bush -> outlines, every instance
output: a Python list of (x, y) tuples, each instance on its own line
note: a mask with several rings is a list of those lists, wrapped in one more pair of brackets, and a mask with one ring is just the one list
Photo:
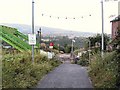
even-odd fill
[(82, 57), (81, 55), (79, 62), (78, 60), (78, 64), (84, 66), (88, 66), (89, 64), (89, 53), (87, 51), (86, 53), (82, 53)]
[(12, 55), (10, 54), (3, 56), (2, 61), (2, 88), (29, 88), (33, 86), (46, 74), (54, 68), (60, 64), (60, 62), (56, 60), (48, 60), (47, 57), (43, 56), (41, 56), (38, 52), (35, 56), (35, 59), (34, 64), (31, 59), (31, 54), (29, 53), (18, 53), (20, 54)]
[(90, 69), (89, 74), (93, 83), (94, 87), (101, 88), (116, 88), (117, 86), (116, 87), (116, 82), (118, 78), (117, 79), (118, 73), (118, 62), (115, 58), (116, 56), (116, 52), (112, 52), (110, 53), (105, 53), (104, 55), (104, 59), (102, 59), (100, 55), (96, 55), (94, 56), (95, 58), (96, 59), (92, 60), (90, 67), (91, 71)]
[(117, 51), (117, 54), (115, 59), (116, 59), (118, 65), (118, 69), (116, 70), (118, 71), (116, 84), (117, 87), (120, 88), (120, 52)]
[(87, 60), (81, 59), (83, 60), (79, 60), (78, 63), (80, 65), (84, 66), (88, 66), (89, 65), (89, 61)]

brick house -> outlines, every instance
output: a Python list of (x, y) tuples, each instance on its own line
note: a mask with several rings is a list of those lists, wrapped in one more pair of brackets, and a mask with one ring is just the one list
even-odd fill
[(111, 21), (110, 21), (112, 24), (112, 39), (116, 39), (115, 38), (117, 34), (118, 29), (120, 29), (120, 15), (114, 19)]

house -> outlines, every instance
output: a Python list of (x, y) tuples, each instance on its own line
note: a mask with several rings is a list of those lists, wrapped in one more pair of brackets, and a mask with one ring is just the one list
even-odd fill
[(112, 24), (112, 39), (116, 39), (115, 38), (117, 34), (118, 29), (120, 29), (120, 16), (119, 14), (116, 18), (109, 22), (113, 23)]

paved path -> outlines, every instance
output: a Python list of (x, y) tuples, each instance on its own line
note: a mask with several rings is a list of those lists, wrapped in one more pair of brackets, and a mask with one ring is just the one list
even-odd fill
[(92, 86), (88, 76), (87, 71), (84, 67), (82, 67), (79, 65), (67, 63), (63, 63), (65, 64), (62, 64), (47, 75), (38, 83), (37, 88), (92, 88)]

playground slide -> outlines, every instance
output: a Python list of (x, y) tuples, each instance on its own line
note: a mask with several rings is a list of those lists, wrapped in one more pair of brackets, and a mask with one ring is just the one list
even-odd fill
[[(6, 26), (2, 26), (1, 24), (0, 29), (0, 37), (1, 39), (9, 44), (15, 48), (22, 52), (22, 51), (26, 51), (31, 50), (31, 47), (28, 43), (28, 37), (22, 33), (20, 32), (15, 28), (8, 27)], [(35, 47), (38, 47), (38, 43), (37, 46)]]

